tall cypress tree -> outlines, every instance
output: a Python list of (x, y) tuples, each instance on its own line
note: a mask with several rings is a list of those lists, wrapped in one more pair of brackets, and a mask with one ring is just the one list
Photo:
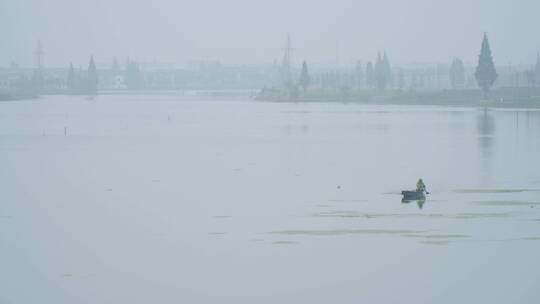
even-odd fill
[(310, 84), (311, 80), (309, 75), (306, 61), (304, 61), (302, 67), (300, 78), (299, 79), (299, 83), (302, 87), (305, 92), (307, 88)]
[(358, 61), (355, 68), (354, 73), (354, 77), (355, 81), (354, 86), (358, 88), (360, 88), (364, 87), (364, 73), (361, 62), (359, 61)]
[(118, 57), (114, 56), (112, 65), (111, 69), (115, 77), (116, 76), (120, 73), (120, 71), (121, 69), (117, 58)]
[(125, 77), (126, 85), (128, 89), (133, 90), (141, 89), (142, 87), (142, 77), (138, 64), (134, 61), (129, 61), (126, 67), (125, 73)]
[(497, 78), (497, 74), (493, 60), (489, 43), (486, 32), (484, 36), (482, 43), (481, 51), (479, 57), (478, 65), (476, 69), (475, 75), (478, 85), (482, 90), (485, 98), (486, 97), (490, 89)]
[(96, 66), (94, 61), (93, 56), (91, 56), (88, 68), (86, 83), (87, 85), (87, 90), (89, 94), (96, 94), (97, 92), (98, 78)]
[(540, 54), (537, 54), (536, 66), (535, 67), (536, 85), (540, 84)]
[(382, 71), (384, 79), (385, 87), (385, 88), (388, 86), (392, 86), (392, 73), (390, 63), (386, 52), (384, 52), (382, 63)]
[(75, 82), (75, 73), (74, 68), (72, 63), (70, 63), (70, 65), (67, 80), (67, 88), (72, 91), (74, 90), (76, 85)]
[(366, 86), (369, 88), (373, 88), (375, 80), (374, 70), (372, 62), (368, 62), (367, 66), (366, 67)]
[(457, 58), (455, 58), (452, 63), (449, 74), (450, 78), (451, 85), (453, 89), (463, 88), (465, 84), (465, 70), (464, 65), (461, 59)]
[(377, 61), (375, 65), (375, 78), (378, 90), (383, 90), (386, 88), (386, 84), (385, 69), (382, 57), (381, 56), (380, 52), (379, 52), (377, 57)]

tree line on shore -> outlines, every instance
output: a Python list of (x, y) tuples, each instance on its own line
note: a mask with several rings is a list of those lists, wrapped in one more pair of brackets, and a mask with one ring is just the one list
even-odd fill
[[(330, 71), (324, 72), (314, 76), (310, 75), (307, 62), (303, 60), (301, 71), (297, 81), (290, 77), (284, 78), (281, 86), (263, 89), (263, 94), (285, 95), (285, 98), (297, 98), (306, 93), (309, 89), (316, 90), (324, 90), (330, 88), (346, 91), (352, 88), (373, 90), (381, 92), (391, 89), (405, 89), (405, 77), (402, 69), (393, 74), (389, 59), (386, 52), (378, 52), (376, 62), (368, 61), (364, 68), (359, 62), (350, 74), (346, 74)], [(490, 91), (498, 77), (487, 34), (484, 33), (478, 58), (478, 62), (474, 72), (474, 80), (476, 85), (482, 92), (484, 98), (488, 98)], [(465, 88), (467, 81), (466, 71), (463, 61), (458, 58), (454, 58), (448, 71), (448, 79), (452, 89), (456, 90)], [(535, 69), (526, 71), (527, 82), (532, 86), (536, 86), (540, 81), (540, 56), (538, 56)], [(423, 75), (413, 75), (408, 78), (411, 88), (423, 81)], [(290, 74), (291, 67), (283, 64), (280, 69), (288, 71), (284, 75)], [(283, 63), (290, 63), (284, 59)]]
[(97, 94), (98, 88), (98, 77), (97, 70), (94, 59), (91, 55), (88, 67), (86, 73), (75, 71), (73, 64), (71, 62), (68, 73), (66, 85), (68, 90), (72, 93), (76, 93), (87, 94), (92, 95)]
[[(267, 67), (275, 72), (269, 73), (259, 73), (270, 76), (264, 79), (259, 79), (260, 87), (264, 85), (263, 94), (280, 96), (284, 99), (293, 99), (304, 96), (316, 97), (321, 92), (334, 91), (338, 93), (353, 91), (368, 91), (375, 95), (383, 92), (402, 91), (407, 88), (411, 90), (440, 90), (448, 86), (455, 90), (480, 88), (486, 98), (498, 77), (487, 35), (484, 34), (477, 66), (474, 72), (466, 68), (462, 60), (454, 58), (449, 68), (445, 67), (445, 85), (433, 85), (434, 73), (430, 70), (408, 70), (392, 67), (386, 51), (378, 52), (375, 60), (369, 61), (364, 65), (357, 63), (353, 68), (343, 69), (317, 70), (313, 75), (304, 60), (298, 73), (292, 68), (288, 52), (284, 58), (281, 66)], [(111, 68), (97, 70), (94, 57), (90, 56), (87, 69), (76, 68), (70, 63), (68, 69), (53, 76), (40, 67), (35, 69), (33, 75), (21, 76), (21, 80), (14, 85), (21, 91), (37, 95), (41, 93), (79, 94), (92, 95), (97, 94), (99, 89), (124, 89), (133, 90), (159, 88), (172, 89), (189, 88), (190, 84), (198, 82), (202, 85), (201, 89), (212, 88), (212, 84), (222, 83), (228, 79), (248, 79), (232, 72), (222, 73), (226, 69), (219, 70), (203, 68), (200, 73), (181, 69), (172, 69), (156, 74), (151, 71), (141, 69), (139, 63), (128, 59), (122, 67), (115, 56)], [(525, 79), (531, 87), (540, 84), (540, 55), (535, 67), (517, 75), (525, 75), (520, 79)], [(508, 87), (508, 72), (503, 71), (503, 80)], [(154, 84), (166, 78), (167, 84), (160, 86)], [(436, 81), (439, 81), (439, 67), (437, 67)], [(257, 76), (253, 72), (249, 76)]]
[[(93, 56), (91, 56), (88, 67), (86, 71), (76, 71), (74, 68), (72, 63), (70, 63), (69, 71), (67, 77), (66, 86), (69, 93), (76, 94), (97, 94), (98, 90), (98, 73)], [(138, 63), (128, 59), (123, 77), (123, 81), (128, 89), (138, 89), (142, 88), (143, 79)], [(122, 72), (116, 57), (113, 62), (112, 70), (115, 75), (120, 75)]]

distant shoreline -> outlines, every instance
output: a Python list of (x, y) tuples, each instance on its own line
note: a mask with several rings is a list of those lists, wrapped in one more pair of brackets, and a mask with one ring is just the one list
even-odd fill
[[(182, 100), (252, 100), (264, 102), (307, 103), (334, 103), (376, 105), (406, 105), (429, 106), (470, 107), (515, 108), (527, 108), (540, 109), (540, 88), (501, 88), (493, 91), (490, 99), (482, 100), (480, 90), (466, 90), (454, 91), (450, 90), (434, 91), (400, 91), (396, 90), (383, 92), (367, 91), (345, 92), (336, 90), (324, 92), (312, 91), (294, 98), (285, 95), (282, 91), (272, 90), (262, 90), (258, 93), (255, 89), (237, 90), (107, 90), (100, 91), (94, 96), (118, 95), (161, 96), (170, 95)], [(51, 92), (40, 95), (0, 94), (0, 102), (31, 100), (47, 96), (89, 96), (85, 94), (69, 94), (57, 92)]]
[(288, 96), (285, 92), (274, 89), (269, 89), (263, 90), (257, 95), (256, 100), (271, 102), (330, 102), (363, 104), (376, 105), (380, 104), (397, 105), (416, 105), (474, 107), (519, 108), (540, 108), (540, 88), (498, 88), (493, 90), (487, 100), (482, 98), (482, 93), (478, 90), (452, 90), (430, 91), (408, 91), (396, 90), (380, 92), (372, 90), (352, 91), (345, 91), (333, 90), (327, 91), (317, 90), (309, 91), (302, 93), (295, 97)]
[(526, 102), (490, 101), (482, 101), (478, 100), (474, 101), (454, 102), (421, 102), (412, 100), (404, 101), (387, 100), (381, 101), (350, 100), (330, 99), (266, 99), (257, 97), (256, 100), (263, 102), (290, 103), (336, 103), (351, 104), (374, 105), (386, 105), (431, 106), (465, 107), (481, 107), (504, 108), (529, 108), (540, 109), (540, 103), (534, 102)]
[(29, 100), (39, 98), (39, 96), (38, 95), (24, 94), (14, 94), (0, 93), (0, 102), (18, 101), (23, 100)]
[(41, 97), (50, 96), (68, 96), (81, 97), (116, 96), (174, 96), (182, 100), (214, 100), (218, 99), (229, 100), (233, 100), (237, 99), (242, 100), (253, 100), (257, 94), (259, 90), (253, 89), (234, 89), (226, 90), (220, 89), (198, 90), (192, 89), (194, 90), (105, 90), (99, 91), (95, 94), (89, 94), (77, 92), (69, 92), (57, 91), (45, 92), (38, 95), (6, 94), (2, 94), (0, 91), (0, 101), (6, 101), (4, 102), (14, 101), (38, 99)]

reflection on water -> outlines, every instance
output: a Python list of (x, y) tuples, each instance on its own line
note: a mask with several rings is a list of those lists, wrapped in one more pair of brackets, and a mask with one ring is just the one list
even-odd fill
[(410, 200), (402, 199), (401, 202), (403, 204), (408, 204), (412, 202), (416, 202), (417, 205), (419, 209), (422, 209), (426, 201), (427, 200)]
[(478, 116), (477, 121), (478, 138), (479, 142), (480, 150), (483, 157), (486, 158), (490, 157), (492, 152), (494, 140), (495, 126), (495, 122), (493, 116), (488, 113), (488, 109), (484, 108), (481, 115)]
[(308, 125), (304, 124), (300, 125), (287, 124), (285, 127), (285, 133), (289, 136), (295, 135), (297, 134), (306, 135), (309, 133), (309, 129)]

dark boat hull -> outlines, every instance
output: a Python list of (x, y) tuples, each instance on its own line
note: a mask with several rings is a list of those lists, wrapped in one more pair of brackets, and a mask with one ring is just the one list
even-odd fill
[(425, 200), (426, 198), (425, 193), (422, 191), (402, 191), (403, 199), (404, 200)]

